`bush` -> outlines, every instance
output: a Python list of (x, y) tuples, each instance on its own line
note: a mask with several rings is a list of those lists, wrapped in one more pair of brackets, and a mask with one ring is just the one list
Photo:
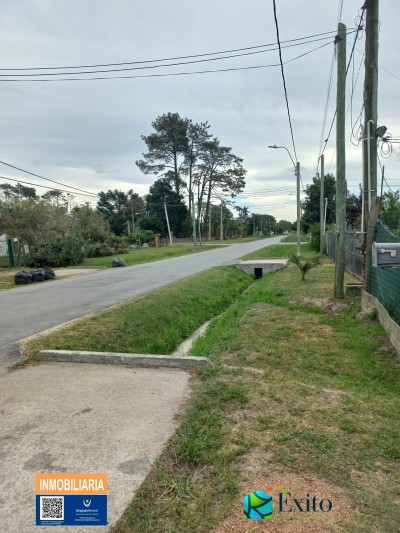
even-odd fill
[(320, 263), (320, 257), (302, 259), (296, 255), (291, 255), (289, 258), (289, 262), (294, 264), (298, 267), (301, 272), (302, 276), (301, 280), (304, 281), (307, 273), (313, 268), (317, 267)]
[(151, 230), (142, 230), (141, 232), (133, 233), (127, 236), (126, 239), (130, 244), (138, 245), (140, 246), (145, 243), (149, 244), (154, 241), (154, 232)]
[(68, 235), (64, 236), (50, 237), (46, 239), (37, 240), (30, 248), (27, 258), (27, 264), (32, 267), (37, 267), (41, 268), (47, 266), (53, 267), (66, 266), (73, 266), (81, 263), (85, 256), (83, 239), (79, 236)]
[(96, 242), (98, 243), (91, 244), (86, 246), (85, 251), (86, 249), (86, 256), (91, 258), (98, 257), (104, 257), (114, 255), (114, 249), (112, 248), (106, 243)]

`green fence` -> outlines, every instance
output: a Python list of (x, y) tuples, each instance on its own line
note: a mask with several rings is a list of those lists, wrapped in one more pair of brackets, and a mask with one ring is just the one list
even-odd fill
[[(390, 315), (396, 322), (400, 324), (400, 268), (382, 268), (372, 266), (371, 260), (370, 273), (368, 284), (368, 291), (382, 303)], [(382, 243), (400, 243), (400, 238), (391, 233), (384, 225), (379, 218), (377, 224), (375, 242)]]

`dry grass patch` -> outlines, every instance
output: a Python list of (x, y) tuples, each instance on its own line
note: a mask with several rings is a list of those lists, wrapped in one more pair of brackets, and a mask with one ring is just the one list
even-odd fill
[[(266, 454), (257, 449), (254, 453), (244, 456), (241, 461), (248, 466), (241, 469), (241, 478), (238, 495), (230, 510), (232, 514), (215, 529), (215, 533), (245, 533), (249, 532), (288, 533), (315, 533), (344, 531), (356, 523), (356, 510), (343, 490), (310, 472), (298, 475), (286, 470), (278, 470), (271, 466)], [(332, 510), (328, 513), (283, 513), (278, 512), (277, 497), (278, 492), (276, 486), (288, 489), (293, 497), (306, 498), (307, 494), (318, 495), (320, 499), (327, 498), (331, 500), (333, 505)], [(257, 490), (266, 491), (267, 486), (273, 488), (272, 494), (273, 500), (273, 519), (268, 521), (248, 520), (243, 519), (243, 497)]]

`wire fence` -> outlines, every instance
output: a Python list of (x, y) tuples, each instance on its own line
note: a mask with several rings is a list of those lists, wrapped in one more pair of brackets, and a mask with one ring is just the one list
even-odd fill
[[(355, 230), (347, 230), (345, 234), (345, 266), (346, 270), (359, 279), (363, 280), (364, 276), (364, 256), (361, 244), (363, 240), (363, 233)], [(336, 228), (326, 233), (326, 240), (327, 254), (332, 260), (336, 260)]]
[[(400, 324), (400, 267), (392, 267), (388, 266), (382, 267), (377, 267), (373, 266), (371, 257), (369, 278), (367, 284), (367, 288), (368, 292), (377, 298), (384, 306), (393, 320)], [(389, 231), (379, 218), (376, 225), (376, 234), (375, 241), (378, 243), (400, 243), (400, 238)]]
[(0, 235), (0, 267), (8, 267), (9, 265), (8, 251), (7, 240), (4, 235), (4, 237)]

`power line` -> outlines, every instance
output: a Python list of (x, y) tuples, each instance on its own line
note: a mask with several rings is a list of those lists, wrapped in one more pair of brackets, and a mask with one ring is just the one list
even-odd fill
[[(266, 68), (275, 67), (280, 66), (280, 62), (276, 64), (262, 65), (255, 66), (231, 68), (199, 71), (171, 73), (124, 76), (93, 77), (91, 78), (68, 78), (46, 79), (0, 79), (0, 82), (42, 82), (77, 81), (96, 81), (101, 80), (124, 79), (163, 77), (169, 77), (199, 74), (204, 74), (221, 72), (225, 72)], [(329, 42), (322, 45), (297, 56), (285, 62), (284, 64), (290, 63), (312, 53), (330, 44)]]
[[(124, 62), (101, 64), (71, 66), (49, 67), (34, 67), (12, 68), (0, 68), (0, 71), (15, 71), (38, 70), (62, 70), (69, 69), (90, 68), (94, 68), (129, 65), (137, 64), (150, 63), (188, 59), (199, 57), (203, 57), (243, 51), (248, 50), (253, 50), (261, 48), (274, 46), (277, 43), (273, 42), (273, 43), (241, 48), (219, 51), (215, 52), (198, 54), (165, 58), (148, 60), (144, 60)], [(325, 32), (288, 40), (281, 42), (288, 43), (301, 41), (331, 34), (335, 34), (336, 30), (333, 31)]]
[[(75, 72), (61, 71), (63, 72), (39, 73), (17, 74), (14, 73), (10, 74), (0, 74), (1, 77), (40, 77), (57, 76), (78, 75), (115, 72), (163, 68), (173, 66), (178, 66), (216, 61), (233, 58), (254, 55), (274, 51), (279, 48), (271, 48), (267, 50), (260, 50), (236, 54), (226, 55), (221, 57), (217, 57), (198, 59), (190, 61), (184, 61), (173, 63), (164, 63), (160, 65), (151, 65), (131, 67), (118, 68), (102, 70), (81, 71)], [(330, 40), (332, 36), (330, 36), (288, 45), (282, 48), (288, 48), (302, 46), (306, 44), (312, 43), (325, 40)]]
[[(51, 187), (46, 186), (33, 183), (25, 181), (19, 179), (15, 179), (3, 176), (0, 176), (0, 180), (1, 179), (7, 180), (15, 182), (29, 185), (33, 185), (33, 186), (47, 189), (52, 190), (58, 190), (62, 192), (65, 192), (69, 194), (72, 192), (67, 190), (61, 189), (55, 189)], [(90, 195), (84, 194), (80, 194), (77, 196), (88, 196)]]
[(278, 47), (279, 49), (279, 55), (283, 85), (284, 89), (286, 104), (291, 135), (294, 152), (296, 160), (297, 162), (298, 160), (294, 140), (292, 124), (290, 113), (286, 83), (284, 72), (280, 40), (279, 35), (279, 27), (277, 17), (276, 6), (276, 2), (277, 1), (273, 0), (274, 16), (276, 30)]
[[(346, 78), (348, 73), (351, 62), (354, 54), (356, 42), (357, 42), (359, 33), (363, 28), (363, 19), (365, 14), (366, 2), (361, 8), (362, 13), (359, 19), (351, 52), (347, 66), (346, 71)], [(324, 147), (321, 153), (321, 156), (324, 152), (330, 137), (336, 117), (337, 113), (337, 108), (335, 111), (329, 131), (328, 136), (325, 141)], [(335, 39), (335, 46), (337, 43)]]
[(72, 186), (69, 186), (60, 182), (38, 175), (28, 171), (2, 161), (0, 161), (0, 164), (10, 167), (25, 173), (41, 179), (55, 183), (64, 187), (67, 187), (71, 189), (85, 193), (88, 195), (97, 197), (97, 195), (88, 191), (83, 190)]

